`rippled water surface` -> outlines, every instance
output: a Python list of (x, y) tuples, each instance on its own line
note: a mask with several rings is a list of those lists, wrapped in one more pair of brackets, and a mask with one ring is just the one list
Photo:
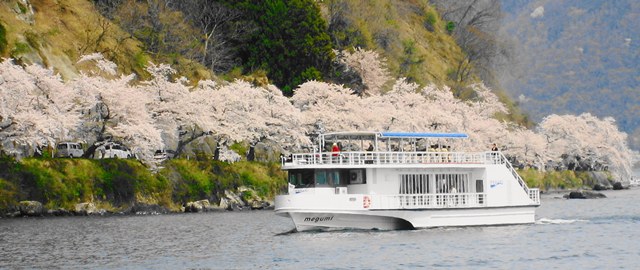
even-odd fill
[(294, 227), (290, 220), (276, 216), (270, 211), (236, 212), (150, 216), (39, 218), (0, 219), (0, 268), (157, 269), (401, 269), (409, 268), (510, 269), (638, 269), (640, 262), (640, 189), (604, 192), (609, 198), (596, 200), (565, 200), (558, 194), (543, 195), (542, 204), (536, 215), (536, 224), (515, 226), (447, 228), (406, 231), (345, 231), (289, 233)]

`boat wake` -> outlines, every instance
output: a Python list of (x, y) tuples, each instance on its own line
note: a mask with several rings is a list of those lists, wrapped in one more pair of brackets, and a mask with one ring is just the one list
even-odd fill
[(584, 222), (587, 220), (572, 219), (566, 220), (568, 219), (555, 219), (541, 218), (534, 223), (537, 224), (571, 224), (577, 222)]
[(294, 229), (285, 232), (277, 233), (274, 235), (279, 236), (288, 235), (293, 234), (298, 232), (296, 228), (292, 228)]

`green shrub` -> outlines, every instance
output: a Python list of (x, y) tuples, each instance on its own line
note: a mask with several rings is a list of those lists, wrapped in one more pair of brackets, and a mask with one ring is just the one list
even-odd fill
[(23, 14), (27, 13), (28, 9), (27, 11), (27, 6), (26, 6), (19, 1), (15, 3), (17, 4), (15, 5), (17, 5), (19, 10), (21, 14)]
[(0, 54), (5, 52), (8, 44), (6, 36), (6, 29), (4, 25), (5, 24), (0, 23)]
[(246, 144), (237, 142), (233, 144), (229, 147), (229, 148), (240, 155), (242, 157), (246, 157), (248, 151), (248, 147)]
[(42, 40), (41, 36), (37, 33), (32, 31), (26, 31), (24, 34), (25, 37), (28, 44), (33, 48), (38, 48), (41, 46)]
[(450, 34), (454, 32), (452, 31), (454, 31), (456, 27), (455, 22), (451, 21), (449, 21), (447, 22), (445, 27), (447, 31)]
[(424, 24), (425, 28), (429, 31), (432, 32), (435, 30), (435, 26), (437, 22), (437, 18), (438, 16), (434, 10), (429, 10), (425, 13)]
[(17, 56), (27, 53), (32, 50), (31, 49), (30, 46), (26, 43), (20, 42), (16, 42), (13, 49), (12, 48), (11, 54), (12, 58), (17, 58)]
[(543, 172), (533, 169), (518, 170), (518, 172), (525, 181), (529, 187), (536, 187), (543, 190), (560, 189), (575, 189), (582, 188), (584, 184), (584, 180), (589, 177), (586, 172), (576, 172), (568, 170), (562, 171), (549, 171)]
[(18, 190), (16, 186), (11, 182), (2, 178), (0, 178), (0, 209), (6, 209), (12, 205), (14, 205), (18, 203), (17, 192)]

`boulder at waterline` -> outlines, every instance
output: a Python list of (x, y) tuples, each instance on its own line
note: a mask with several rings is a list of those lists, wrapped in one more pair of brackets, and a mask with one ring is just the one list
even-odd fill
[(598, 192), (586, 191), (573, 191), (568, 194), (567, 194), (562, 197), (569, 199), (590, 199), (605, 198), (607, 197), (603, 194)]
[(46, 213), (46, 209), (44, 207), (41, 202), (35, 201), (20, 201), (18, 207), (21, 216), (41, 216), (45, 214)]
[(215, 206), (210, 204), (209, 200), (204, 199), (206, 200), (202, 200), (191, 202), (186, 203), (185, 207), (184, 208), (184, 212), (194, 212), (192, 213), (200, 212), (204, 212), (215, 211), (224, 210), (224, 208)]
[(102, 215), (107, 214), (107, 211), (103, 209), (98, 209), (93, 202), (86, 202), (84, 203), (79, 203), (75, 205), (73, 213), (76, 215), (80, 215), (84, 216), (91, 215)]

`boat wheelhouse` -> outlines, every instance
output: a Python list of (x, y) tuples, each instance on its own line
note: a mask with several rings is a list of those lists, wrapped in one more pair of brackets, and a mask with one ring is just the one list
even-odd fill
[(477, 152), (463, 152), (450, 145), (462, 145), (457, 140), (464, 140), (468, 135), (459, 133), (349, 132), (319, 134), (316, 147), (308, 153), (293, 154), (282, 160), (282, 169), (288, 172), (289, 185), (288, 194), (277, 196), (275, 202), (275, 214), (292, 218), (298, 231), (329, 228), (381, 229), (385, 230), (457, 226), (501, 225), (534, 223), (535, 219), (535, 210), (540, 204), (539, 190), (528, 187), (503, 154), (499, 151)]

